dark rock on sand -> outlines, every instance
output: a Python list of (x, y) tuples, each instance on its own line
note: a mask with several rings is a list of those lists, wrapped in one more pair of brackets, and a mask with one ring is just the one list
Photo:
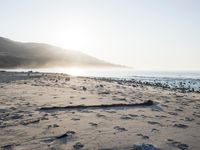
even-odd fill
[(157, 148), (150, 144), (136, 144), (133, 146), (133, 150), (161, 150)]
[(12, 150), (13, 145), (9, 144), (5, 145), (1, 147), (3, 150)]
[(78, 150), (84, 147), (84, 145), (79, 142), (78, 142), (74, 145), (73, 146), (74, 150)]
[(72, 135), (73, 135), (77, 132), (71, 131), (67, 131), (67, 132), (61, 135), (56, 137), (58, 139), (60, 139), (68, 137), (72, 137)]
[(181, 143), (177, 145), (178, 148), (182, 150), (186, 150), (190, 147), (186, 144)]
[(86, 91), (88, 89), (84, 86), (82, 87), (83, 91)]

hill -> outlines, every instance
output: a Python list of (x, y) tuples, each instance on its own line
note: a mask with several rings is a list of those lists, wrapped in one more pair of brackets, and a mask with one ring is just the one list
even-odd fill
[(0, 68), (35, 68), (56, 67), (121, 67), (123, 66), (112, 64), (107, 62), (88, 55), (78, 51), (74, 51), (68, 50), (47, 44), (39, 43), (26, 43), (13, 41), (9, 39), (1, 37), (0, 38)]

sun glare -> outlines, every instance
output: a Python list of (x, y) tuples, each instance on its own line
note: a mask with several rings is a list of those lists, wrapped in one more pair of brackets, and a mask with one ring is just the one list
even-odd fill
[(58, 38), (55, 39), (56, 43), (57, 43), (67, 49), (78, 50), (82, 49), (84, 46), (85, 48), (88, 43), (89, 30), (87, 28), (76, 26), (72, 26), (71, 28), (71, 26), (67, 28), (65, 27), (66, 28), (61, 28), (56, 31), (56, 34)]
[(66, 69), (65, 72), (70, 75), (74, 76), (78, 76), (83, 75), (84, 71), (82, 69), (78, 68), (68, 68), (70, 69)]

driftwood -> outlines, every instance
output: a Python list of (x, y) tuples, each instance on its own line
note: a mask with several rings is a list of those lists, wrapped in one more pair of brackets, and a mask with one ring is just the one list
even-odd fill
[(146, 106), (152, 106), (154, 104), (153, 101), (149, 100), (142, 103), (138, 103), (126, 104), (110, 104), (94, 105), (77, 105), (73, 106), (75, 105), (71, 106), (60, 106), (46, 107), (42, 107), (38, 110), (42, 111), (46, 111), (59, 110), (66, 110), (81, 109), (96, 109), (111, 108), (115, 108), (126, 107), (124, 108), (131, 107)]

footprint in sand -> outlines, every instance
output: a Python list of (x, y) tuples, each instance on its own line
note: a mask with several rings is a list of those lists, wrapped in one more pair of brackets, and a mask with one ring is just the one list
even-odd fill
[(124, 115), (120, 117), (120, 119), (127, 120), (132, 120), (132, 117), (125, 115)]
[(163, 126), (158, 122), (152, 121), (148, 121), (147, 123), (152, 125), (156, 125)]
[(81, 119), (77, 118), (71, 118), (71, 120), (75, 121), (79, 121)]
[(149, 139), (149, 136), (148, 136), (141, 134), (135, 134), (138, 136), (142, 137), (142, 139)]
[(188, 122), (193, 121), (196, 120), (194, 118), (186, 117), (185, 116), (185, 121), (190, 121)]
[(72, 131), (67, 131), (67, 132), (61, 135), (55, 137), (55, 139), (56, 139), (63, 143), (66, 143), (73, 138), (74, 134), (76, 134), (76, 132)]
[(179, 114), (176, 112), (168, 112), (168, 114), (176, 116)]
[(175, 124), (172, 126), (179, 128), (184, 128), (182, 129), (188, 128), (188, 125), (182, 124)]
[(96, 113), (96, 116), (101, 118), (105, 118), (106, 116), (98, 113), (97, 115)]
[(154, 128), (150, 131), (154, 133), (160, 132), (159, 131), (159, 130), (155, 128)]
[(48, 129), (51, 128), (56, 128), (60, 126), (56, 124), (52, 124), (54, 125), (48, 125), (47, 129), (48, 127)]
[(115, 126), (114, 129), (119, 131), (120, 132), (128, 131), (128, 130), (124, 128), (119, 126)]
[(116, 111), (108, 110), (109, 111), (105, 111), (107, 112), (113, 114), (111, 113), (116, 113)]
[(172, 145), (172, 146), (176, 147), (181, 150), (188, 150), (189, 146), (186, 144), (176, 141), (175, 141), (172, 139), (167, 139), (167, 143)]
[(98, 124), (96, 123), (90, 122), (89, 124), (92, 126), (97, 127)]

